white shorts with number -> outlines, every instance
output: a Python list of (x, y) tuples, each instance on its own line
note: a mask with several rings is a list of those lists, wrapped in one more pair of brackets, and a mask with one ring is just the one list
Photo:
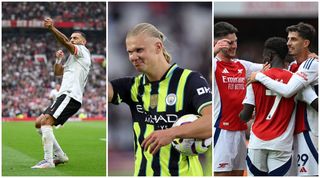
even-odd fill
[(299, 176), (311, 176), (318, 175), (318, 137), (307, 131), (308, 132), (303, 132), (294, 136), (294, 154), (296, 162), (295, 161), (297, 174)]
[(247, 152), (246, 148), (245, 131), (231, 131), (220, 129), (214, 128), (214, 172), (225, 172), (235, 170), (245, 170), (246, 168), (245, 160)]
[(289, 171), (292, 164), (292, 152), (282, 151), (271, 150), (261, 149), (250, 149), (249, 147), (248, 152), (247, 161), (247, 165), (248, 175), (251, 176), (291, 176), (291, 175)]

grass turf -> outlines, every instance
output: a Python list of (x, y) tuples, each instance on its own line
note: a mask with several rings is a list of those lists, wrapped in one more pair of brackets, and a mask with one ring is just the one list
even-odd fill
[(106, 132), (106, 125), (104, 121), (95, 121), (93, 122), (67, 122), (63, 128), (54, 129), (54, 134), (62, 148), (67, 154), (69, 158), (69, 162), (65, 164), (59, 165), (55, 168), (51, 169), (31, 169), (30, 167), (34, 165), (43, 159), (43, 150), (40, 135), (35, 130), (33, 122), (2, 122), (2, 176), (106, 176), (106, 144), (105, 140)]

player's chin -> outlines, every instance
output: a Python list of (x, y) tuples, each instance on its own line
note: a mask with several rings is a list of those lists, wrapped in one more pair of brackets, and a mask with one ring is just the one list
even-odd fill
[(144, 72), (144, 71), (143, 67), (139, 65), (136, 65), (134, 66), (137, 71), (140, 72)]

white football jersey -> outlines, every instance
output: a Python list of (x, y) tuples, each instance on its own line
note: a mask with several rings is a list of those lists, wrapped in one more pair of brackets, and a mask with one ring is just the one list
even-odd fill
[(88, 75), (90, 70), (91, 62), (90, 53), (88, 49), (84, 46), (82, 45), (75, 45), (75, 54), (70, 54), (66, 62), (63, 67), (64, 67), (63, 77), (61, 86), (58, 97), (59, 95), (65, 94), (69, 96), (79, 102), (82, 103), (82, 99), (85, 86), (87, 82)]

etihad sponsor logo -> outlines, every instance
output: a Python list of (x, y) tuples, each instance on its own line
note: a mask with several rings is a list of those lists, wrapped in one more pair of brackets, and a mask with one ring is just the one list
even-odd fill
[(167, 126), (171, 126), (178, 118), (178, 115), (174, 114), (151, 114), (145, 111), (142, 105), (136, 105), (137, 112), (145, 115), (145, 122), (151, 124), (157, 124), (157, 128), (158, 126), (161, 129), (165, 129), (169, 127)]

